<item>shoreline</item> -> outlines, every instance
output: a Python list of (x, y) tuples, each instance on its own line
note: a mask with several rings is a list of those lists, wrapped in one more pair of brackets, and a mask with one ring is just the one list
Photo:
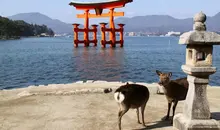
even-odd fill
[[(43, 95), (43, 96), (48, 95), (66, 95), (85, 94), (96, 93), (100, 93), (104, 94), (104, 89), (108, 88), (112, 88), (113, 91), (120, 86), (127, 83), (128, 82), (124, 82), (116, 81), (117, 82), (99, 81), (87, 80), (86, 82), (84, 81), (79, 81), (71, 83), (65, 84), (53, 84), (34, 86), (35, 85), (22, 88), (4, 89), (0, 90), (0, 101), (4, 101), (21, 98), (22, 97), (32, 96)], [(137, 84), (141, 84), (153, 89), (156, 93), (157, 87), (157, 83), (146, 83), (136, 82)], [(127, 81), (130, 83), (134, 83), (135, 82)]]
[[(45, 84), (39, 85), (32, 85), (25, 87), (14, 88), (8, 89), (0, 89), (0, 93), (2, 91), (11, 91), (23, 89), (39, 88), (50, 87), (54, 88), (61, 87), (65, 87), (67, 88), (71, 86), (79, 85), (85, 87), (85, 85), (89, 85), (94, 84), (92, 85), (99, 84), (105, 84), (105, 85), (104, 86), (100, 86), (101, 88), (105, 88), (110, 85), (110, 86), (115, 84), (118, 85), (122, 85), (128, 83), (126, 82), (130, 83), (139, 84), (147, 86), (151, 86), (152, 88), (152, 86), (157, 87), (158, 85), (158, 83), (156, 82), (149, 83), (145, 82), (141, 82), (125, 81), (127, 82), (119, 81), (113, 81), (97, 80), (88, 80), (86, 81), (76, 81), (71, 83), (67, 83), (61, 84), (63, 83), (53, 84), (49, 84), (43, 85)], [(208, 85), (208, 87), (213, 87), (220, 88), (220, 86), (212, 85)], [(106, 85), (105, 83), (107, 83)], [(79, 88), (81, 88), (80, 86)]]
[(8, 38), (0, 37), (0, 40), (7, 40), (5, 41), (10, 40), (19, 40), (23, 38), (54, 38), (54, 36), (15, 36), (17, 37), (12, 37)]
[[(80, 94), (99, 93), (103, 93), (104, 95), (104, 89), (108, 88), (112, 88), (113, 91), (120, 86), (126, 84), (128, 82), (115, 81), (116, 82), (100, 81), (102, 80), (98, 81), (89, 80), (87, 81), (79, 81), (71, 83), (63, 84), (53, 84), (34, 86), (30, 86), (22, 88), (4, 89), (0, 90), (0, 96), (1, 100), (7, 100), (16, 99), (21, 97), (39, 95), (69, 95)], [(146, 86), (150, 89), (150, 91), (156, 94), (158, 89), (161, 87), (156, 83), (135, 82), (128, 81), (129, 84), (130, 83), (140, 84)], [(220, 90), (220, 86), (212, 86), (208, 85), (208, 89), (216, 89)], [(157, 93), (159, 94), (163, 94), (163, 92), (161, 93)]]
[(15, 36), (7, 38), (4, 36), (0, 36), (0, 40), (18, 40), (22, 38), (21, 36)]

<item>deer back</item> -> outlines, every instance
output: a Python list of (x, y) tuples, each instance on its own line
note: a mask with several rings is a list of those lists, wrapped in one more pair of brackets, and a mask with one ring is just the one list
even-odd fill
[(182, 79), (172, 80), (165, 86), (164, 86), (166, 90), (166, 95), (171, 98), (177, 100), (185, 100), (188, 90), (188, 82), (186, 78), (180, 78)]
[(142, 85), (134, 84), (127, 84), (122, 86), (117, 89), (116, 89), (115, 93), (117, 92), (121, 92), (124, 96), (123, 104), (124, 102), (124, 104), (134, 108), (139, 107), (149, 99), (149, 92), (148, 88)]

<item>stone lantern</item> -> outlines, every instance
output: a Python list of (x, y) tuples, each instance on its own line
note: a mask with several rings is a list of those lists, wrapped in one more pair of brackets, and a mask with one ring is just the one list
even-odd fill
[(205, 23), (206, 19), (206, 15), (201, 12), (195, 15), (194, 20), (193, 31), (187, 32), (180, 36), (179, 44), (187, 44), (186, 51), (186, 64), (182, 66), (182, 70), (188, 75), (187, 79), (189, 83), (189, 88), (186, 99), (184, 103), (183, 113), (174, 115), (174, 120), (174, 124), (173, 122), (174, 127), (180, 130), (220, 130), (220, 126), (219, 122), (213, 119), (210, 119), (210, 110), (206, 92), (207, 86), (209, 82), (209, 76), (216, 72), (216, 67), (212, 67), (212, 59), (213, 45), (220, 45), (220, 37), (217, 33), (211, 32), (207, 32)]

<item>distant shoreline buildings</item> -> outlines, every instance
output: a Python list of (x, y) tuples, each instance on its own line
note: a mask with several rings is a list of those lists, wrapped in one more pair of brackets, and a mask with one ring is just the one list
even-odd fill
[[(180, 36), (181, 34), (181, 32), (177, 32), (172, 31), (165, 33), (149, 32), (124, 32), (124, 36), (131, 36), (129, 37), (136, 36), (141, 36), (145, 37), (150, 36), (159, 36), (163, 37), (176, 36)], [(74, 34), (65, 33), (63, 34), (55, 34), (54, 37), (69, 37)], [(83, 33), (79, 33), (79, 36), (83, 36), (84, 35)], [(116, 36), (119, 36), (118, 32), (117, 34), (116, 32)], [(107, 36), (110, 34), (106, 33), (106, 37)], [(98, 33), (98, 37), (100, 35), (99, 31)], [(91, 34), (90, 36), (92, 37), (93, 35)]]
[(125, 36), (180, 36), (181, 34), (181, 32), (177, 32), (171, 31), (169, 32), (165, 33), (167, 34), (163, 33), (149, 32), (125, 32)]
[[(177, 36), (177, 37), (181, 35), (183, 33), (181, 32), (170, 31), (166, 33), (150, 32), (124, 32), (124, 36), (131, 36), (129, 37), (142, 36), (144, 37), (153, 36), (168, 37), (173, 36)], [(65, 33), (61, 34), (55, 34), (54, 37), (73, 37), (73, 34), (69, 33)], [(83, 33), (79, 33), (79, 36), (83, 36), (84, 35)], [(99, 31), (97, 36), (101, 36), (100, 35)], [(117, 34), (116, 32), (116, 36), (119, 36), (118, 32)], [(106, 33), (106, 37), (107, 36), (110, 34)], [(91, 37), (94, 35), (92, 34), (89, 36)], [(220, 34), (220, 32), (215, 32), (218, 33)]]
[(181, 34), (181, 32), (177, 32), (172, 31), (168, 32), (165, 36), (180, 36)]

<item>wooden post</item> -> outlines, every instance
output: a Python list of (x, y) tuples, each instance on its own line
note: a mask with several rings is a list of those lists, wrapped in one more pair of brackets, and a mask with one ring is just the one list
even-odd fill
[(124, 33), (123, 35), (124, 30), (123, 26), (126, 24), (120, 24), (122, 23), (118, 24), (118, 25), (120, 28), (119, 27), (120, 32), (119, 30), (120, 34), (120, 47), (123, 47), (124, 40), (123, 37)]
[(85, 10), (85, 22), (84, 27), (85, 25), (84, 30), (85, 28), (84, 34), (84, 38), (85, 42), (84, 40), (84, 46), (87, 47), (89, 46), (89, 32), (88, 34), (89, 26), (89, 20), (88, 16), (89, 14), (89, 10)]
[(106, 27), (104, 27), (108, 24), (106, 23), (100, 23), (101, 27), (101, 44), (104, 49), (106, 46), (106, 40), (105, 31)]
[(74, 47), (78, 47), (78, 41), (79, 43), (78, 34), (78, 27), (80, 24), (75, 23), (73, 24), (72, 24), (74, 28), (73, 30), (74, 32)]
[(110, 25), (109, 26), (111, 30), (109, 36), (109, 38), (111, 42), (111, 47), (115, 47), (115, 39), (116, 41), (115, 36), (115, 31), (114, 18), (114, 14), (113, 16), (114, 12), (114, 8), (111, 8), (109, 14), (110, 12), (110, 23), (109, 21)]
[(95, 25), (91, 25), (93, 29), (93, 34), (94, 46), (97, 46), (97, 26), (99, 25), (93, 24)]

